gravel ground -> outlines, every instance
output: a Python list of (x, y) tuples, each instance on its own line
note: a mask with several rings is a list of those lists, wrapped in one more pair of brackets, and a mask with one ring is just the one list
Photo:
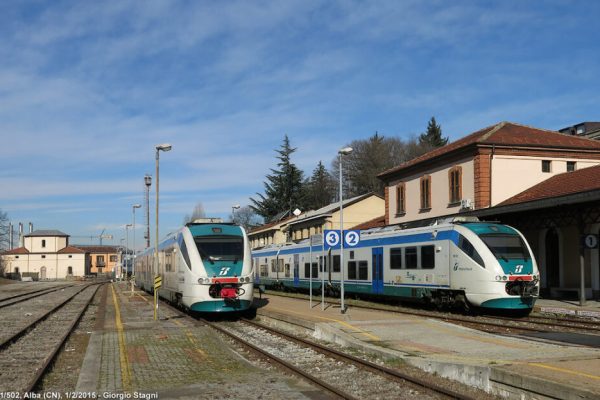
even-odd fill
[(36, 388), (36, 391), (43, 392), (55, 392), (64, 393), (71, 392), (75, 390), (79, 375), (90, 337), (97, 319), (97, 312), (104, 292), (109, 286), (105, 285), (97, 291), (97, 292), (77, 326), (66, 342), (61, 351), (54, 361), (50, 370), (43, 378)]

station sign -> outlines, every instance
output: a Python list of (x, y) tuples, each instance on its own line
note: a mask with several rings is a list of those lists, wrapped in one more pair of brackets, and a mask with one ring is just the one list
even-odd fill
[(325, 230), (324, 233), (324, 246), (326, 250), (330, 249), (331, 248), (339, 246), (340, 242), (340, 231), (338, 230)]
[(347, 247), (353, 247), (357, 246), (360, 241), (360, 230), (345, 230), (344, 233), (344, 246)]
[(585, 248), (592, 249), (598, 248), (598, 242), (599, 244), (598, 235), (594, 234), (587, 234), (582, 236), (582, 241)]

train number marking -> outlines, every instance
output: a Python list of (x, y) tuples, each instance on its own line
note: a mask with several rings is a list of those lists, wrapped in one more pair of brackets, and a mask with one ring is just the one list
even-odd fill
[(225, 267), (221, 268), (221, 269), (219, 273), (220, 276), (223, 276), (228, 274), (230, 269), (232, 268), (230, 267)]

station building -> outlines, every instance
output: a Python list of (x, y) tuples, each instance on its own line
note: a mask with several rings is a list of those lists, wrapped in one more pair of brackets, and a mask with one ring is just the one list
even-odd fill
[[(321, 234), (324, 230), (335, 229), (340, 229), (340, 202), (328, 205), (317, 210), (312, 210), (302, 213), (297, 216), (290, 217), (255, 228), (248, 233), (252, 249), (260, 248), (269, 245), (300, 241), (306, 239), (315, 234)], [(369, 193), (342, 201), (344, 229), (348, 229), (383, 215), (385, 208), (385, 201), (382, 197), (372, 193)]]
[[(529, 242), (540, 267), (542, 292), (548, 296), (571, 292), (577, 294), (583, 278), (586, 298), (598, 298), (600, 294), (600, 280), (598, 248), (582, 251), (580, 239), (587, 233), (600, 233), (600, 211), (596, 205), (600, 195), (600, 161), (600, 141), (592, 140), (570, 129), (561, 133), (508, 122), (502, 122), (473, 133), (378, 175), (385, 182), (385, 225), (424, 226), (439, 218), (458, 215), (473, 215), (510, 224), (523, 231)], [(596, 132), (594, 123), (586, 123), (589, 131)], [(584, 265), (584, 276), (580, 274), (581, 259)]]
[(35, 280), (47, 280), (66, 279), (86, 276), (86, 258), (84, 250), (69, 245), (69, 235), (57, 230), (37, 230), (23, 236), (23, 246), (1, 253), (5, 272), (14, 276), (29, 277)]

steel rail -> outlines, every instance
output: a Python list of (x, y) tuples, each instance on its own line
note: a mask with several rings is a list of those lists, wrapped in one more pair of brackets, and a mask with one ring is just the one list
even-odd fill
[(297, 367), (277, 357), (239, 337), (225, 329), (211, 322), (204, 320), (199, 320), (201, 321), (215, 330), (230, 337), (230, 338), (262, 356), (274, 361), (285, 369), (296, 375), (300, 376), (317, 386), (325, 390), (337, 398), (352, 400), (359, 400), (358, 398), (342, 391), (334, 387), (321, 379), (317, 378)]
[(319, 352), (344, 362), (350, 362), (354, 364), (386, 377), (405, 382), (413, 383), (426, 389), (455, 399), (468, 400), (476, 400), (476, 398), (465, 395), (399, 371), (383, 366), (368, 361), (324, 346), (314, 342), (286, 333), (275, 328), (258, 323), (244, 318), (243, 322), (258, 328), (266, 330), (281, 337), (309, 347)]
[[(60, 339), (57, 345), (51, 353), (45, 360), (41, 368), (37, 369), (35, 376), (29, 381), (24, 389), (20, 391), (22, 394), (31, 393), (42, 377), (46, 372), (71, 334), (72, 334), (83, 315), (88, 308), (102, 284), (96, 284), (99, 285), (95, 288), (94, 292), (86, 302), (78, 314), (73, 320), (68, 329)], [(93, 285), (87, 285), (85, 289), (89, 288)], [(76, 294), (76, 296), (83, 292), (83, 290)]]
[(2, 350), (25, 334), (36, 325), (48, 318), (52, 314), (57, 310), (63, 307), (67, 303), (84, 290), (93, 285), (99, 285), (96, 283), (92, 283), (84, 286), (74, 294), (45, 313), (37, 319), (31, 322), (24, 327), (20, 330), (0, 343), (0, 350)]
[[(75, 285), (66, 285), (62, 286), (58, 286), (49, 288), (46, 288), (34, 291), (21, 294), (0, 299), (0, 308), (2, 308), (15, 304), (50, 293), (66, 288), (72, 287)], [(29, 296), (30, 297), (21, 298), (25, 296)], [(6, 305), (2, 303), (7, 302)], [(14, 299), (15, 301), (10, 302)]]

